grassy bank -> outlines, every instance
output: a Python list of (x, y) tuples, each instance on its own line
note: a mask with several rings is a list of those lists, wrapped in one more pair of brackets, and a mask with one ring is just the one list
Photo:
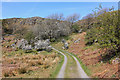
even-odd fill
[(52, 73), (50, 77), (51, 78), (56, 78), (63, 64), (64, 60), (64, 56), (60, 54), (61, 60), (58, 64), (55, 71), (54, 72), (50, 72)]

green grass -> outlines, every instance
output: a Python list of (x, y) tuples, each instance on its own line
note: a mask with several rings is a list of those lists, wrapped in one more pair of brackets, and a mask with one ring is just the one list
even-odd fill
[[(71, 76), (71, 78), (79, 76), (77, 75), (79, 74), (74, 74), (72, 73), (77, 72), (77, 66), (76, 62), (73, 57), (74, 56), (70, 55), (63, 50), (59, 49), (58, 50), (64, 53), (66, 54), (64, 55), (66, 55), (68, 59), (67, 64), (65, 71), (65, 78), (70, 78)], [(71, 69), (72, 67), (72, 71)]]
[(92, 46), (88, 46), (84, 47), (84, 50), (86, 50), (90, 48)]
[(53, 72), (52, 73), (50, 77), (51, 78), (56, 78), (63, 64), (64, 60), (64, 56), (63, 55), (59, 55), (61, 56), (61, 60), (58, 64), (55, 71)]
[(69, 40), (70, 38), (70, 36), (64, 36), (59, 38), (55, 41), (57, 42), (61, 42), (62, 39)]
[(112, 78), (116, 78), (116, 75), (114, 74), (110, 77)]
[(48, 55), (53, 53), (54, 51), (49, 52), (45, 51), (41, 51), (39, 54), (38, 51), (34, 50), (35, 49), (27, 51), (19, 49), (17, 51), (13, 51), (4, 53), (3, 55), (6, 55), (8, 57), (13, 57), (17, 54), (20, 56), (18, 57), (23, 56), (29, 54), (33, 54), (33, 55), (37, 54)]
[[(75, 54), (71, 53), (70, 54), (76, 57), (80, 64), (82, 68), (89, 77), (91, 75), (91, 71), (88, 69), (86, 65), (82, 63), (82, 62)], [(66, 51), (62, 50), (62, 52), (68, 53)]]
[(86, 65), (82, 63), (82, 62), (75, 54), (71, 53), (69, 53), (76, 57), (80, 64), (83, 69), (88, 76), (92, 75), (91, 74), (91, 71), (88, 69)]
[[(70, 53), (71, 55), (75, 56), (79, 62), (82, 68), (82, 67), (86, 74), (89, 76), (91, 75), (91, 71), (87, 67), (85, 64), (82, 63), (82, 61), (74, 54), (73, 53)], [(62, 48), (59, 48), (61, 45), (59, 45), (58, 47), (54, 43), (51, 45), (60, 51), (66, 53), (66, 51), (65, 50), (61, 50)], [(88, 46), (87, 49), (93, 46)], [(94, 46), (93, 49), (95, 49)], [(58, 42), (57, 42), (58, 43)], [(59, 49), (58, 49), (59, 48)]]
[(82, 49), (85, 49), (83, 50), (91, 49), (93, 52), (94, 50), (99, 48), (99, 45), (96, 43), (90, 46), (88, 45)]
[[(66, 68), (65, 73), (65, 78), (69, 78), (72, 77), (70, 78), (76, 77), (79, 75), (75, 72), (77, 72), (77, 66), (76, 62), (72, 56), (68, 54), (66, 54), (66, 55), (68, 59)], [(72, 71), (71, 69), (72, 67)], [(62, 51), (61, 50), (61, 52), (62, 52)], [(74, 74), (73, 75), (73, 73), (74, 73)]]
[(62, 39), (66, 40), (66, 41), (72, 38), (69, 36), (63, 36), (65, 37), (60, 37), (57, 39), (56, 40), (56, 41), (51, 43), (51, 45), (54, 45), (62, 41)]
[[(76, 57), (80, 64), (83, 69), (88, 76), (92, 75), (91, 74), (91, 71), (88, 69), (86, 65), (82, 63), (82, 62), (75, 54), (71, 53), (70, 54)], [(60, 50), (62, 49), (60, 44), (58, 47), (58, 45), (56, 46), (54, 42), (53, 44), (51, 45), (62, 52), (66, 52), (65, 53), (67, 52), (64, 50)], [(94, 47), (98, 46), (96, 44), (93, 46), (88, 46), (84, 49), (92, 48), (93, 50), (97, 48)], [(56, 44), (58, 43), (60, 42), (56, 42)]]
[(39, 53), (37, 54), (47, 55), (51, 54), (56, 51), (52, 50), (51, 52), (43, 51), (42, 51)]

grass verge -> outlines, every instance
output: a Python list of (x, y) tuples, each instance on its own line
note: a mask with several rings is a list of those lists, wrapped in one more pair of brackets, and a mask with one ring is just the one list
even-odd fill
[(51, 78), (56, 78), (63, 64), (64, 60), (64, 56), (60, 54), (61, 58), (61, 60), (58, 64), (55, 71), (53, 72), (52, 73), (50, 77)]
[[(69, 54), (74, 55), (72, 56), (76, 57), (80, 64), (82, 68), (89, 77), (91, 75), (91, 71), (88, 69), (86, 65), (82, 63), (82, 62), (75, 54), (71, 53)], [(61, 50), (63, 52), (67, 53), (67, 51)]]
[(82, 63), (82, 62), (75, 54), (71, 53), (69, 53), (76, 57), (80, 64), (83, 69), (88, 76), (92, 75), (91, 74), (91, 71), (88, 69), (86, 65)]

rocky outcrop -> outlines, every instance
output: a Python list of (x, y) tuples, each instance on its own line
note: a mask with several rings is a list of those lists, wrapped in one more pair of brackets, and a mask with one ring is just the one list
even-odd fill
[(79, 39), (74, 41), (74, 43), (79, 43), (80, 41), (80, 37)]
[(120, 62), (120, 58), (114, 58), (116, 59), (112, 60), (112, 64), (118, 64)]
[(49, 39), (48, 39), (44, 41), (42, 40), (38, 40), (35, 44), (35, 49), (38, 50), (42, 50), (51, 51), (52, 49), (50, 45), (50, 43)]
[(16, 47), (20, 49), (24, 49), (25, 47), (28, 43), (25, 39), (20, 39), (22, 40), (18, 40)]
[(63, 49), (68, 49), (69, 47), (67, 42), (65, 41), (67, 40), (62, 39), (62, 42), (64, 45)]
[(33, 49), (31, 45), (26, 45), (24, 48), (24, 50), (32, 50)]
[(78, 33), (82, 33), (82, 29), (81, 28), (78, 32)]
[(19, 40), (18, 41), (16, 47), (19, 49), (28, 50), (32, 50), (33, 49), (31, 45), (29, 45), (27, 40), (23, 39)]
[(43, 40), (37, 40), (39, 41), (35, 42), (33, 48), (32, 46), (28, 44), (27, 40), (23, 39), (20, 40), (19, 39), (16, 45), (17, 48), (19, 49), (26, 50), (30, 50), (35, 49), (39, 51), (44, 50), (48, 51), (49, 53), (52, 49), (52, 46), (51, 48), (49, 39)]
[(69, 47), (67, 42), (65, 42), (64, 45), (65, 49), (68, 49)]

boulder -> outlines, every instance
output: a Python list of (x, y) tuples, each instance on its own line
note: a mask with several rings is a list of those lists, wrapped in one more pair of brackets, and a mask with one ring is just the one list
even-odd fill
[(15, 44), (17, 44), (17, 39), (15, 39)]
[(27, 45), (22, 49), (27, 50), (32, 50), (33, 49), (31, 45)]
[(35, 49), (38, 50), (42, 49), (42, 41), (40, 39), (39, 41), (35, 43)]
[(74, 41), (74, 43), (78, 43), (80, 41), (80, 37), (79, 39)]
[(82, 29), (81, 29), (77, 32), (81, 33), (82, 31)]
[(50, 43), (49, 39), (48, 39), (44, 41), (40, 40), (35, 43), (35, 49), (38, 50), (50, 50)]
[(66, 41), (64, 44), (65, 49), (68, 49), (68, 43)]
[(52, 50), (52, 47), (50, 46), (48, 46), (44, 49), (49, 52)]
[(63, 40), (61, 41), (64, 45), (65, 46), (61, 48), (63, 49), (68, 49), (68, 44), (65, 39), (61, 39)]
[(97, 38), (96, 40), (95, 38), (95, 42), (98, 42)]
[(1, 37), (1, 40), (5, 40), (4, 37)]
[(62, 41), (62, 43), (65, 43), (66, 42), (63, 38)]
[(11, 44), (11, 47), (14, 48), (15, 48), (15, 44)]
[(62, 47), (62, 49), (65, 49), (65, 47)]
[(120, 60), (120, 58), (114, 58), (116, 59), (112, 60), (112, 64), (118, 64)]
[(27, 40), (23, 39), (22, 39), (18, 41), (17, 44), (17, 48), (21, 49), (25, 49), (25, 46), (29, 44), (28, 43)]
[(3, 38), (5, 37), (1, 37), (0, 42), (1, 43), (3, 43), (5, 39)]
[(46, 43), (49, 45), (50, 45), (50, 39), (46, 39), (45, 42)]

